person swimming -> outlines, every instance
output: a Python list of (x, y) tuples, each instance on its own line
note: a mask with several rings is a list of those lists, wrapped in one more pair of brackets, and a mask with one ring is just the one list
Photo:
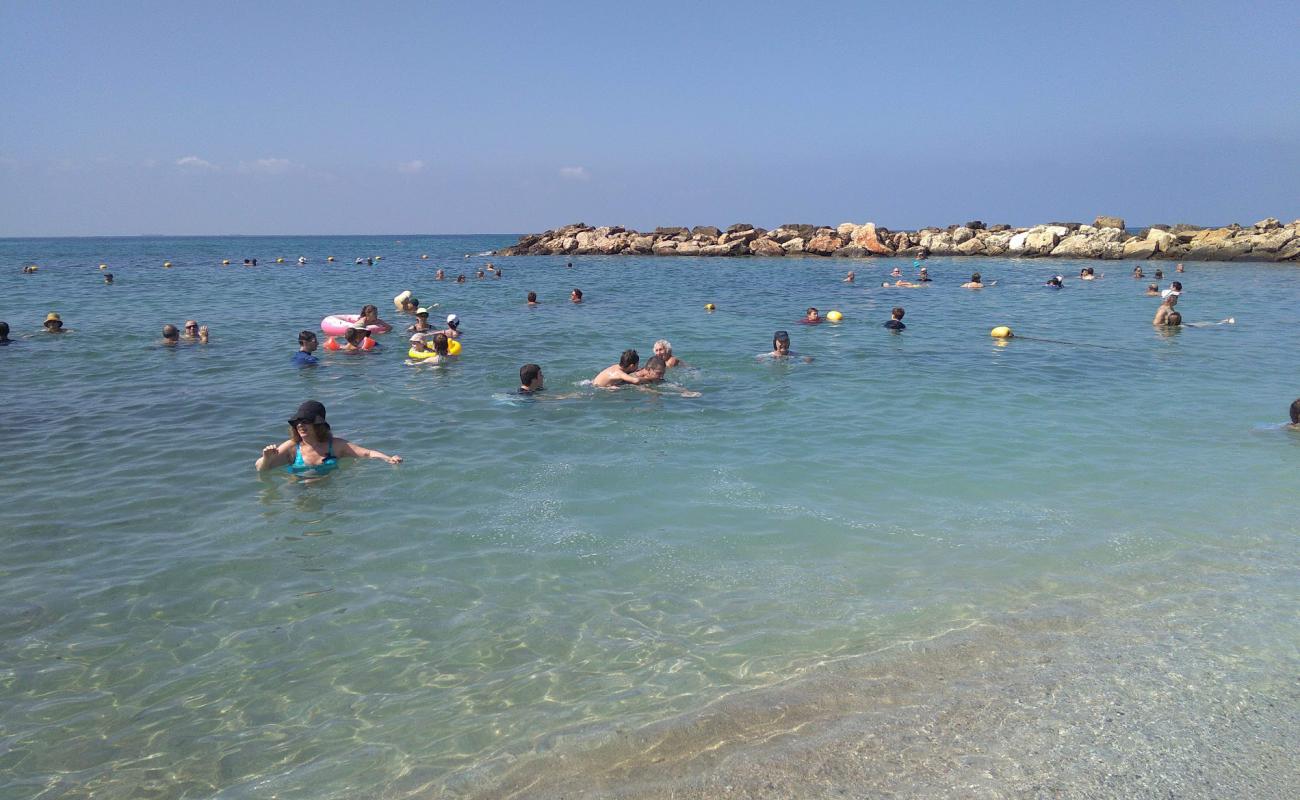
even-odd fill
[(572, 304), (581, 304), (583, 301), (583, 294), (582, 289), (577, 288), (572, 289), (570, 299)]
[(428, 318), (430, 313), (428, 308), (422, 307), (418, 307), (415, 312), (416, 322), (406, 327), (406, 332), (412, 334), (428, 334), (434, 331), (429, 323)]
[(922, 266), (920, 269), (918, 277), (918, 282), (930, 282), (933, 280), (929, 275), (928, 271), (926, 267)]
[(842, 282), (847, 283), (851, 283), (855, 282), (856, 275), (854, 271), (850, 270), (842, 280)]
[(635, 349), (628, 349), (621, 354), (619, 363), (606, 368), (593, 378), (591, 385), (602, 388), (609, 388), (626, 383), (631, 384), (640, 384), (640, 379), (635, 376), (640, 364), (639, 355)]
[(313, 399), (301, 404), (294, 416), (289, 419), (290, 438), (278, 445), (267, 445), (255, 463), (255, 468), (260, 472), (284, 466), (290, 474), (305, 477), (320, 477), (336, 468), (340, 458), (367, 458), (383, 460), (391, 464), (400, 464), (403, 459), (399, 456), (391, 456), (333, 436), (328, 422), (324, 405)]
[(1152, 324), (1156, 326), (1160, 326), (1168, 324), (1168, 318), (1170, 314), (1174, 312), (1174, 308), (1178, 301), (1178, 295), (1172, 294), (1165, 296), (1153, 319)]
[(972, 274), (969, 282), (962, 284), (960, 288), (977, 289), (982, 289), (986, 285), (982, 283), (981, 275), (978, 271)]
[(1300, 398), (1295, 399), (1289, 407), (1290, 426), (1293, 428), (1300, 428)]
[(162, 329), (162, 344), (166, 346), (174, 346), (178, 344), (180, 340), (180, 330), (174, 325), (169, 323), (164, 325)]
[(654, 355), (663, 359), (667, 368), (682, 366), (683, 362), (673, 354), (672, 344), (663, 338), (654, 343), (652, 349)]
[(1171, 295), (1180, 296), (1183, 290), (1183, 287), (1180, 281), (1173, 281), (1168, 288), (1162, 291), (1161, 294), (1162, 298), (1167, 297)]
[(103, 277), (104, 277), (104, 283), (107, 285), (111, 285), (114, 281), (114, 277), (112, 273), (105, 273)]
[(531, 291), (527, 293), (526, 304), (529, 306), (535, 306), (539, 305), (536, 292)]
[(1135, 279), (1141, 279), (1145, 277), (1141, 265), (1135, 265), (1131, 276)]
[(891, 319), (881, 324), (886, 328), (895, 331), (901, 331), (907, 327), (902, 321), (906, 311), (901, 307), (894, 307), (891, 311)]
[(314, 332), (307, 330), (302, 330), (298, 336), (299, 350), (293, 355), (291, 362), (294, 366), (303, 367), (319, 365), (319, 359), (312, 354), (318, 347), (318, 340)]
[(372, 351), (382, 347), (377, 341), (370, 337), (368, 328), (358, 323), (347, 329), (345, 333), (345, 344), (341, 351), (346, 352), (354, 352)]
[(10, 327), (7, 322), (0, 321), (0, 346), (8, 346), (12, 341), (9, 337)]
[(806, 363), (811, 363), (813, 358), (809, 356), (804, 356), (791, 349), (791, 341), (788, 332), (784, 330), (776, 330), (773, 335), (772, 348), (770, 352), (759, 355), (758, 359), (771, 359), (775, 360), (793, 357), (800, 357)]
[(527, 395), (542, 391), (544, 388), (544, 382), (542, 370), (539, 365), (533, 363), (529, 363), (522, 366), (519, 371), (519, 375), (520, 385), (518, 391), (519, 394)]
[(1150, 283), (1147, 288), (1146, 293), (1145, 291), (1146, 296), (1160, 296), (1160, 291), (1158, 283)]
[(435, 273), (434, 279), (438, 281), (445, 280), (445, 270), (441, 268), (438, 268)]
[(809, 307), (806, 312), (805, 317), (799, 321), (802, 324), (814, 325), (822, 323), (824, 321), (816, 307)]
[(388, 323), (378, 317), (377, 308), (374, 304), (367, 304), (362, 307), (356, 324), (366, 328), (377, 327), (379, 333), (386, 333), (392, 331), (392, 326)]
[(439, 332), (451, 339), (459, 339), (461, 335), (460, 326), (461, 323), (459, 318), (455, 313), (447, 315), (446, 322), (447, 327)]
[(1044, 285), (1050, 288), (1058, 289), (1062, 288), (1063, 282), (1063, 276), (1057, 275), (1048, 279), (1048, 280)]
[(60, 315), (54, 312), (50, 312), (43, 323), (43, 327), (46, 332), (56, 334), (67, 333)]
[(182, 338), (193, 341), (197, 341), (199, 337), (199, 325), (196, 320), (186, 320), (183, 329), (183, 334)]

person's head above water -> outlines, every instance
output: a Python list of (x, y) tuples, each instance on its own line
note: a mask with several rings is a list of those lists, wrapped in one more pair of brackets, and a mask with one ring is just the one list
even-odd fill
[(422, 352), (426, 350), (427, 346), (424, 335), (416, 333), (409, 338), (409, 342), (411, 345), (411, 349), (417, 352)]
[(900, 307), (894, 307), (891, 311), (891, 317), (896, 320), (900, 320), (904, 317), (905, 313), (904, 308)]
[(1181, 293), (1183, 287), (1180, 281), (1174, 281), (1170, 283), (1170, 287), (1174, 292)]
[(363, 326), (352, 326), (347, 329), (345, 333), (345, 340), (349, 345), (360, 346), (368, 336), (368, 330)]
[(1182, 319), (1180, 312), (1175, 311), (1171, 311), (1166, 318), (1166, 324), (1169, 326), (1177, 326), (1181, 325)]
[(638, 352), (634, 349), (627, 349), (621, 354), (619, 365), (624, 372), (630, 372), (636, 370), (640, 361)]
[(43, 324), (44, 328), (49, 331), (61, 331), (63, 327), (63, 322), (61, 319), (60, 315), (54, 312), (50, 312), (47, 316)]
[(449, 338), (442, 332), (434, 334), (432, 341), (434, 351), (440, 355), (449, 355)]
[(580, 303), (583, 299), (583, 294), (582, 290), (578, 288), (573, 288), (571, 294), (571, 301), (575, 303)]
[(172, 324), (163, 325), (162, 334), (163, 339), (170, 342), (178, 341), (180, 333), (178, 328)]
[(536, 391), (543, 388), (543, 374), (540, 366), (533, 363), (529, 363), (522, 366), (519, 371), (520, 387), (520, 391)]
[(290, 437), (296, 443), (308, 439), (315, 441), (324, 441), (330, 439), (330, 427), (326, 419), (326, 410), (323, 404), (314, 400), (309, 400), (302, 403), (292, 417), (288, 420), (290, 427)]
[(773, 351), (779, 353), (789, 353), (791, 344), (788, 332), (784, 330), (777, 330), (773, 336)]
[(656, 379), (662, 379), (666, 372), (667, 367), (665, 360), (657, 356), (653, 356), (640, 371), (648, 377)]
[(302, 330), (298, 336), (298, 342), (301, 350), (309, 353), (315, 350), (318, 345), (318, 339), (314, 332), (307, 330)]
[(1159, 294), (1159, 287), (1158, 283), (1150, 283), (1147, 288), (1147, 294)]
[(1300, 398), (1298, 398), (1291, 403), (1289, 410), (1289, 414), (1292, 425), (1300, 425)]
[(537, 296), (536, 292), (530, 291), (527, 295), (527, 304), (537, 304)]
[(199, 326), (196, 320), (187, 320), (184, 324), (184, 334), (186, 338), (196, 338), (198, 334)]
[(10, 328), (7, 322), (0, 321), (0, 341), (7, 341), (10, 330)]
[(665, 359), (671, 358), (672, 354), (672, 346), (670, 342), (664, 339), (660, 339), (655, 342), (653, 346), (653, 351), (654, 355), (661, 357)]
[(114, 277), (112, 273), (104, 273), (104, 282), (107, 284), (112, 284), (114, 280)]
[(970, 282), (975, 283), (981, 283), (981, 273), (976, 272), (971, 275)]
[(373, 321), (377, 316), (377, 312), (378, 310), (376, 306), (372, 304), (368, 304), (362, 307), (360, 314), (361, 319), (368, 321)]

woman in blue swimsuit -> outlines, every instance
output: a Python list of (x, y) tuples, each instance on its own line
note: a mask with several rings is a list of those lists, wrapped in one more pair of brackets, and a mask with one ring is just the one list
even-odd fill
[(257, 470), (264, 471), (283, 466), (292, 474), (307, 477), (319, 477), (333, 470), (337, 465), (340, 458), (374, 458), (397, 464), (403, 460), (400, 456), (390, 456), (381, 452), (363, 447), (333, 435), (326, 419), (326, 409), (319, 401), (310, 400), (301, 404), (297, 412), (290, 420), (290, 438), (281, 444), (265, 446), (255, 466)]

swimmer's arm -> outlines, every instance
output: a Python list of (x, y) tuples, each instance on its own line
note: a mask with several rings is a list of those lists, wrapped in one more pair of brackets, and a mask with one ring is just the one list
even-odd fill
[(399, 456), (390, 456), (379, 451), (367, 448), (335, 437), (334, 441), (336, 454), (340, 457), (365, 458), (383, 460), (391, 464), (401, 463), (403, 459)]
[(292, 440), (287, 440), (279, 445), (269, 445), (264, 448), (261, 455), (255, 463), (255, 468), (259, 471), (264, 471), (287, 465), (292, 460), (290, 455), (294, 444)]

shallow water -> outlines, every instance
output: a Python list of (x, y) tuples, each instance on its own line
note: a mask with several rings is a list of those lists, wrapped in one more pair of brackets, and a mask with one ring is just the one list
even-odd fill
[[(1054, 706), (1055, 730), (1086, 729), (1097, 700), (1131, 688), (1130, 712), (1243, 762), (1295, 737), (1293, 710), (1266, 727), (1197, 727), (1196, 700), (1163, 692), (1191, 673), (1213, 697), (1264, 703), (1295, 691), (1298, 434), (1278, 426), (1297, 393), (1300, 274), (1293, 265), (1189, 263), (1181, 311), (1188, 322), (1235, 318), (1236, 324), (1160, 333), (1148, 324), (1157, 304), (1121, 263), (1095, 264), (1107, 277), (1054, 292), (1040, 285), (1050, 273), (1077, 274), (1080, 262), (931, 259), (936, 285), (916, 290), (878, 288), (895, 261), (573, 258), (498, 258), (506, 277), (476, 281), (477, 254), (514, 239), (487, 237), (0, 240), (0, 314), (20, 341), (0, 350), (7, 400), (0, 437), (8, 445), (0, 485), (0, 797), (262, 797), (553, 796), (566, 779), (629, 796), (709, 791), (718, 752), (741, 779), (783, 762), (796, 782), (801, 746), (863, 740), (845, 714), (883, 714), (869, 687), (882, 674), (907, 676), (908, 714), (891, 714), (900, 742), (942, 703), (1012, 709), (1038, 684), (1008, 679), (1026, 648), (1046, 654), (1077, 702)], [(389, 299), (404, 288), (464, 319), (464, 356), (449, 368), (409, 367), (395, 333), (375, 355), (325, 354), (323, 369), (290, 368), (297, 331), (371, 301), (396, 323)], [(284, 420), (308, 397), (325, 402), (336, 433), (406, 459), (402, 466), (351, 462), (327, 479), (307, 484), (251, 470), (261, 446), (285, 438)], [(1015, 771), (963, 765), (1013, 782), (1055, 752), (1031, 724), (994, 736), (982, 725), (1016, 715), (971, 715), (966, 746), (938, 737), (912, 768), (884, 769), (885, 751), (853, 755), (920, 793), (953, 790), (921, 781), (976, 740)], [(582, 385), (629, 346), (646, 356), (663, 336), (689, 364), (670, 379), (699, 398)], [(210, 346), (158, 347), (160, 326), (193, 317), (213, 328)], [(522, 400), (512, 393), (520, 363), (542, 363), (551, 399)], [(643, 746), (672, 730), (678, 771), (644, 782), (659, 756)], [(812, 363), (759, 362), (778, 327)], [(753, 711), (776, 705), (800, 708), (800, 735), (771, 738), (781, 724)], [(1140, 749), (1095, 736), (1089, 759), (1139, 758)], [(809, 328), (795, 323), (807, 305), (843, 311), (844, 323)], [(906, 306), (908, 330), (897, 336), (878, 327), (894, 304)], [(52, 309), (75, 331), (61, 338), (33, 332)], [(752, 793), (817, 795), (781, 781), (766, 774)], [(978, 293), (955, 288), (974, 268), (999, 285)], [(1060, 792), (1091, 785), (1083, 772), (1065, 770)], [(467, 285), (432, 280), (435, 267), (469, 274)], [(999, 345), (987, 330), (1009, 323), (1021, 338)], [(574, 285), (588, 296), (582, 307), (565, 301)], [(999, 646), (1006, 627), (1034, 628)], [(627, 772), (606, 775), (611, 751)], [(219, 266), (256, 256), (261, 267)], [(382, 254), (374, 268), (351, 260)], [(857, 285), (837, 281), (852, 266)]]

